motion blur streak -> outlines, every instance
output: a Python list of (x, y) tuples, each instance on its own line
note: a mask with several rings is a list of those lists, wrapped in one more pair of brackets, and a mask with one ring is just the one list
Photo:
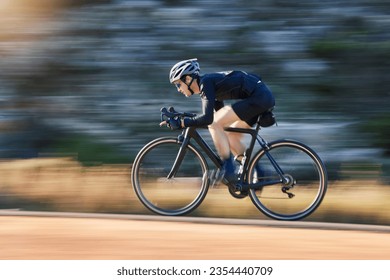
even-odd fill
[[(186, 0), (143, 1), (111, 0), (0, 0), (0, 158), (3, 162), (0, 177), (0, 207), (25, 208), (52, 208), (80, 210), (83, 202), (72, 200), (81, 191), (88, 202), (108, 197), (111, 205), (120, 198), (128, 199), (114, 209), (97, 203), (87, 211), (135, 212), (140, 211), (127, 182), (130, 163), (144, 144), (157, 137), (177, 134), (159, 126), (159, 108), (173, 105), (179, 111), (200, 112), (199, 97), (182, 98), (168, 82), (169, 68), (179, 60), (197, 56), (203, 73), (236, 69), (258, 73), (275, 94), (278, 126), (263, 129), (261, 133), (269, 141), (281, 138), (295, 138), (314, 148), (325, 161), (329, 174), (330, 188), (323, 205), (314, 219), (343, 221), (385, 223), (390, 221), (386, 212), (390, 175), (389, 110), (390, 37), (389, 4), (387, 0), (325, 1), (302, 0), (298, 1), (276, 0), (265, 1), (245, 0), (200, 0), (195, 2)], [(105, 187), (93, 198), (88, 196), (94, 187), (93, 179), (100, 176)], [(214, 207), (206, 202), (196, 215), (214, 215), (203, 207)], [(231, 211), (220, 215), (258, 215), (248, 212)], [(53, 198), (66, 198), (66, 202), (43, 203)], [(227, 196), (225, 200), (236, 205), (243, 205)], [(32, 161), (32, 167), (27, 170), (19, 168)], [(37, 188), (41, 194), (38, 198), (33, 195)], [(338, 205), (348, 205), (347, 209), (339, 210)], [(206, 139), (210, 140), (207, 131), (203, 131)], [(226, 193), (225, 189), (212, 191)], [(46, 166), (49, 159), (55, 160)]]

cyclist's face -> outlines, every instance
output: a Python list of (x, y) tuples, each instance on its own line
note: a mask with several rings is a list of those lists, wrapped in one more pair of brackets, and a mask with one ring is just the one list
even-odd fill
[(176, 87), (178, 91), (179, 92), (186, 96), (187, 97), (191, 96), (191, 92), (189, 91), (188, 86), (187, 84), (180, 80), (178, 80), (174, 82), (174, 84)]

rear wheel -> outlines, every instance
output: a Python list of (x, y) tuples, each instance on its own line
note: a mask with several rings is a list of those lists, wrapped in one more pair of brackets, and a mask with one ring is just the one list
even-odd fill
[(134, 190), (140, 200), (147, 208), (156, 213), (163, 215), (168, 215), (173, 216), (186, 214), (192, 211), (200, 205), (207, 193), (209, 185), (207, 174), (208, 167), (206, 161), (202, 155), (195, 147), (190, 144), (185, 148), (185, 155), (176, 173), (172, 178), (168, 179), (168, 175), (171, 170), (179, 151), (181, 144), (176, 138), (159, 138), (149, 143), (141, 149), (133, 164), (131, 177)]
[[(325, 195), (327, 187), (327, 175), (325, 167), (318, 155), (311, 149), (305, 145), (295, 141), (283, 140), (270, 143), (268, 152), (261, 150), (256, 154), (251, 163), (249, 169), (249, 179), (250, 183), (264, 182), (265, 186), (258, 190), (251, 189), (249, 193), (252, 201), (259, 210), (269, 217), (280, 220), (296, 220), (301, 219), (309, 215), (319, 206)], [(283, 172), (283, 178), (278, 174), (267, 155), (267, 153), (272, 157)], [(279, 183), (270, 183), (279, 181)]]

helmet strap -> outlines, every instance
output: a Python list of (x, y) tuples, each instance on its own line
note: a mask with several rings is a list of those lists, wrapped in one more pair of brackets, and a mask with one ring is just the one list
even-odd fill
[(191, 79), (192, 78), (189, 84), (186, 84), (185, 79), (181, 80), (187, 85), (189, 92), (190, 90), (191, 95), (195, 94), (194, 93), (194, 92), (191, 88), (191, 86), (193, 82), (195, 79), (195, 75), (190, 75)]
[(194, 91), (190, 88), (194, 80), (194, 78), (191, 74), (191, 78), (192, 78), (190, 83), (186, 86), (188, 86), (188, 89), (191, 93), (192, 96), (194, 93)]

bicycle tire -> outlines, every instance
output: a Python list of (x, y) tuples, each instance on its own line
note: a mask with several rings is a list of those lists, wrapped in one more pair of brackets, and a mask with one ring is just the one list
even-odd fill
[[(325, 195), (327, 188), (327, 174), (325, 166), (319, 156), (310, 148), (302, 143), (291, 140), (279, 140), (268, 144), (268, 152), (290, 179), (291, 188), (285, 192), (281, 189), (287, 184), (283, 183), (265, 186), (261, 190), (250, 189), (249, 195), (253, 203), (262, 213), (271, 218), (279, 220), (299, 220), (313, 213), (321, 203)], [(280, 177), (268, 158), (265, 151), (262, 149), (254, 156), (249, 165), (248, 178), (250, 183), (261, 180), (270, 182)]]
[(194, 210), (201, 204), (207, 193), (209, 187), (208, 170), (208, 165), (203, 155), (199, 152), (197, 148), (189, 143), (186, 148), (186, 153), (175, 176), (167, 180), (167, 176), (171, 169), (181, 145), (177, 138), (166, 137), (156, 139), (145, 145), (140, 151), (136, 157), (132, 167), (131, 179), (134, 190), (137, 196), (144, 206), (153, 212), (161, 215), (174, 216), (187, 214)]

